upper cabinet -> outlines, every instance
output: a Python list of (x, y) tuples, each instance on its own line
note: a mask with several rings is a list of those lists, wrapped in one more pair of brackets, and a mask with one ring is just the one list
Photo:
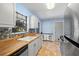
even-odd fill
[(30, 23), (30, 28), (38, 28), (38, 18), (35, 16), (31, 16)]
[(16, 23), (16, 7), (14, 3), (0, 3), (0, 27), (14, 27)]

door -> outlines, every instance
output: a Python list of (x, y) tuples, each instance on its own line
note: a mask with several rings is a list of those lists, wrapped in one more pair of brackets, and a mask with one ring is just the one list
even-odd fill
[(64, 26), (64, 22), (55, 22), (55, 41), (59, 41), (57, 40), (59, 39), (62, 34), (63, 36), (64, 31), (64, 27), (62, 26)]

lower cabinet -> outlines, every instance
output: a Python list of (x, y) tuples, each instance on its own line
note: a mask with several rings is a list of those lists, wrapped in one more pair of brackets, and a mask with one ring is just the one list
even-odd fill
[(39, 37), (32, 42), (28, 45), (28, 56), (36, 56), (39, 50), (42, 46), (42, 39), (40, 35)]
[(34, 41), (32, 42), (28, 45), (28, 56), (34, 56), (35, 54), (36, 46), (36, 42)]
[(42, 47), (43, 39), (42, 35), (40, 35), (40, 36), (30, 43), (17, 51), (10, 56), (36, 56), (40, 48)]
[(43, 34), (43, 40), (55, 41), (54, 35), (50, 34)]

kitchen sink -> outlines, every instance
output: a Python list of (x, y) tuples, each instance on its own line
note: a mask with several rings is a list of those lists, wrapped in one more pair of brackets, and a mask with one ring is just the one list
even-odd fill
[(33, 40), (33, 38), (29, 36), (27, 37), (16, 39), (18, 40), (29, 41)]

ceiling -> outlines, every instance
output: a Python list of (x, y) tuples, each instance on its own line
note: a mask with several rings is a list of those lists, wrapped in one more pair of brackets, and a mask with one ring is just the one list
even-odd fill
[(64, 16), (64, 12), (67, 6), (67, 3), (57, 3), (55, 4), (55, 8), (50, 10), (48, 8), (47, 10), (46, 3), (21, 3), (24, 7), (31, 11), (31, 12), (37, 16), (41, 19), (49, 19), (58, 18), (62, 18)]

